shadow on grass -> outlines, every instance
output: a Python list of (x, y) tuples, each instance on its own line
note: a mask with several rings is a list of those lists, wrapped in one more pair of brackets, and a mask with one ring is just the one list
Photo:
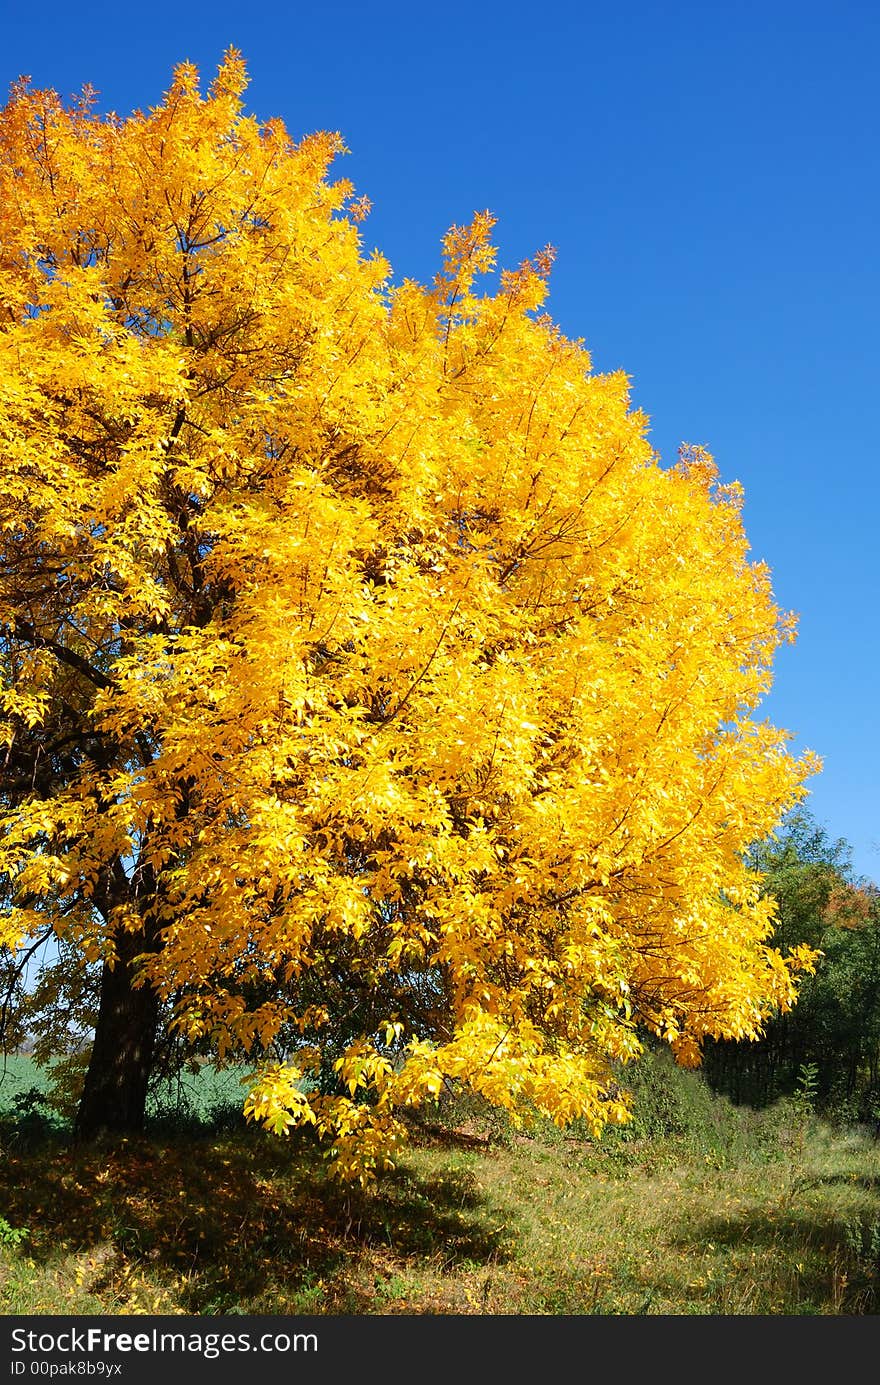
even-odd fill
[(872, 1192), (880, 1191), (880, 1176), (876, 1175), (851, 1174), (846, 1173), (836, 1173), (832, 1174), (821, 1174), (806, 1176), (795, 1179), (792, 1186), (794, 1192), (831, 1185), (844, 1185), (854, 1188), (859, 1188)]
[(328, 1180), (324, 1162), (308, 1138), (280, 1141), (253, 1130), (230, 1138), (126, 1139), (79, 1148), (56, 1138), (23, 1148), (8, 1147), (0, 1164), (0, 1204), (10, 1225), (28, 1228), (27, 1253), (38, 1263), (105, 1245), (149, 1267), (159, 1279), (177, 1284), (176, 1298), (185, 1312), (286, 1311), (318, 1283), (328, 1311), (365, 1311), (348, 1276), (362, 1256), (382, 1247), (410, 1261), (500, 1263), (510, 1234), (476, 1190), (470, 1173), (454, 1170), (429, 1179), (398, 1168), (384, 1178), (376, 1195), (342, 1190)]
[[(880, 1227), (880, 1207), (842, 1216), (839, 1211), (794, 1207), (772, 1213), (753, 1210), (737, 1216), (711, 1217), (688, 1225), (687, 1232), (671, 1241), (679, 1250), (692, 1251), (695, 1257), (702, 1257), (708, 1248), (725, 1247), (754, 1277), (748, 1313), (865, 1315), (876, 1313), (880, 1304), (880, 1238), (873, 1228)], [(730, 1297), (735, 1301), (745, 1287), (740, 1277), (730, 1285)], [(873, 1178), (843, 1181), (871, 1190), (876, 1186)], [(804, 1180), (807, 1184), (841, 1181), (834, 1178)], [(715, 1307), (713, 1311), (736, 1312), (734, 1308)]]

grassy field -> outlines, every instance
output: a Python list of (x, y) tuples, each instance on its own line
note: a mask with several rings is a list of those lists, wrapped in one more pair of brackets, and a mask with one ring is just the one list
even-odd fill
[[(203, 1109), (213, 1115), (200, 1128), (76, 1150), (61, 1132), (4, 1118), (0, 1167), (0, 1310), (7, 1314), (181, 1313), (332, 1314), (873, 1314), (880, 1308), (880, 1147), (864, 1132), (834, 1132), (810, 1119), (796, 1103), (761, 1115), (729, 1107), (688, 1073), (658, 1086), (632, 1131), (598, 1143), (545, 1128), (519, 1134), (473, 1109), (461, 1108), (413, 1131), (413, 1143), (375, 1195), (347, 1194), (328, 1184), (320, 1154), (304, 1140), (283, 1141), (246, 1128), (217, 1133), (218, 1093), (228, 1089), (230, 1074), (201, 1073)], [(37, 1086), (22, 1063), (17, 1092)], [(11, 1086), (2, 1085), (0, 1103), (9, 1113)]]
[[(178, 1078), (162, 1083), (151, 1095), (148, 1108), (151, 1123), (155, 1129), (168, 1124), (183, 1124), (216, 1123), (223, 1113), (231, 1113), (242, 1100), (241, 1072), (236, 1069), (217, 1071), (208, 1065), (193, 1072), (183, 1071)], [(28, 1094), (47, 1094), (50, 1084), (49, 1075), (25, 1055), (0, 1056), (0, 1118), (24, 1106), (24, 1111), (40, 1112), (44, 1120), (56, 1125), (60, 1131), (65, 1125), (64, 1120), (54, 1115), (51, 1108), (38, 1100), (28, 1099)]]

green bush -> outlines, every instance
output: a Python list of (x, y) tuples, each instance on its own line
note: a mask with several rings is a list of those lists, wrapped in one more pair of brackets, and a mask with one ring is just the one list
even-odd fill
[(640, 1059), (619, 1072), (619, 1086), (632, 1093), (633, 1120), (626, 1125), (607, 1129), (601, 1143), (610, 1150), (636, 1146), (665, 1147), (673, 1152), (676, 1145), (691, 1153), (704, 1156), (717, 1167), (778, 1158), (785, 1142), (781, 1135), (793, 1124), (795, 1114), (789, 1103), (780, 1102), (762, 1112), (733, 1105), (727, 1097), (714, 1093), (700, 1071), (680, 1068), (666, 1048), (648, 1047)]

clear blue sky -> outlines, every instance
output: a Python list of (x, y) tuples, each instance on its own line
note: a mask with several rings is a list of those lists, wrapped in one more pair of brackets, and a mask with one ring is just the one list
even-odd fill
[(714, 452), (724, 478), (745, 486), (745, 522), (755, 556), (770, 563), (778, 603), (800, 614), (799, 642), (781, 653), (765, 715), (825, 758), (808, 804), (826, 830), (851, 842), (856, 871), (880, 881), (880, 751), (877, 738), (878, 632), (878, 405), (880, 398), (878, 226), (880, 222), (880, 6), (873, 1), (825, 3), (593, 3), (517, 4), (517, 0), (310, 4), (149, 3), (29, 4), (0, 0), (0, 87), (23, 73), (67, 96), (89, 81), (99, 90), (99, 107), (123, 113), (158, 102), (178, 60), (195, 61), (208, 81), (228, 44), (241, 48), (252, 75), (247, 105), (259, 117), (281, 116), (295, 137), (320, 128), (340, 130), (352, 152), (336, 168), (374, 203), (363, 234), (391, 260), (395, 276), (431, 277), (445, 228), (486, 207), (496, 215), (500, 260), (510, 265), (549, 242), (558, 249), (548, 308), (568, 335), (584, 339), (598, 370), (622, 368), (631, 376), (633, 401), (652, 418), (652, 443), (669, 462), (684, 439)]

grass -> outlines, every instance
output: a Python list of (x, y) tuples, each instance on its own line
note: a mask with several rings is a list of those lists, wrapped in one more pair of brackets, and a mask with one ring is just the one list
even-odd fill
[(7, 1111), (12, 1108), (16, 1096), (33, 1088), (45, 1093), (49, 1087), (49, 1075), (28, 1057), (21, 1055), (0, 1056), (0, 1109)]
[(40, 1138), (17, 1139), (8, 1120), (0, 1176), (0, 1310), (7, 1314), (179, 1313), (184, 1314), (740, 1314), (873, 1314), (880, 1308), (880, 1147), (862, 1131), (834, 1132), (793, 1105), (758, 1116), (711, 1096), (694, 1075), (661, 1072), (639, 1127), (598, 1143), (543, 1127), (518, 1134), (474, 1108), (456, 1110), (414, 1128), (412, 1143), (373, 1197), (329, 1185), (320, 1155), (305, 1137), (284, 1141), (249, 1129), (223, 1130), (215, 1123), (173, 1135), (159, 1124), (150, 1136), (76, 1149), (59, 1131), (43, 1130)]
[[(153, 1133), (193, 1134), (205, 1129), (242, 1127), (243, 1069), (218, 1070), (206, 1064), (182, 1070), (178, 1077), (159, 1082), (150, 1093), (147, 1110), (147, 1128)], [(50, 1075), (25, 1054), (0, 1057), (0, 1128), (11, 1120), (15, 1136), (46, 1134), (50, 1129), (62, 1134), (70, 1124), (48, 1099), (51, 1085)]]

